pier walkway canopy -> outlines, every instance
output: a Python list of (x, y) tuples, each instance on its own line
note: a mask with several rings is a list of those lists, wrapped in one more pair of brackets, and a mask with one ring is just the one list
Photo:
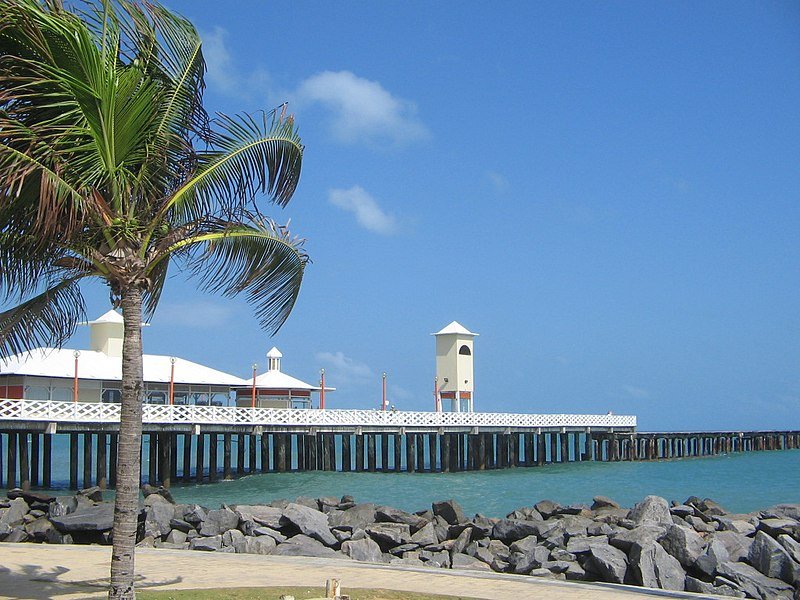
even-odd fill
[[(38, 348), (28, 352), (14, 355), (0, 362), (0, 398), (50, 401), (73, 401), (93, 403), (118, 403), (121, 398), (121, 362), (124, 325), (122, 315), (111, 309), (96, 320), (88, 323), (90, 330), (90, 350), (47, 348)], [(143, 354), (144, 401), (149, 404), (166, 404), (212, 406), (228, 406), (232, 390), (246, 384), (244, 379), (179, 357)]]

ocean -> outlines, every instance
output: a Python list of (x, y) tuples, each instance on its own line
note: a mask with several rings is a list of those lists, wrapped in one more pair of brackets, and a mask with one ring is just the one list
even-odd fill
[[(625, 506), (631, 506), (647, 495), (653, 494), (681, 502), (692, 495), (714, 499), (731, 512), (749, 512), (781, 503), (800, 503), (800, 449), (793, 450), (738, 453), (708, 457), (675, 459), (650, 462), (593, 462), (558, 464), (478, 472), (436, 473), (372, 473), (302, 472), (254, 474), (232, 480), (201, 484), (173, 484), (171, 492), (178, 503), (195, 503), (214, 508), (222, 504), (257, 504), (283, 498), (291, 500), (299, 496), (314, 497), (352, 495), (358, 501), (389, 505), (409, 511), (428, 509), (432, 502), (452, 498), (459, 502), (468, 514), (479, 513), (492, 517), (501, 517), (519, 507), (530, 506), (545, 498), (564, 504), (581, 503), (591, 504), (594, 495), (605, 495)], [(64, 487), (63, 475), (66, 471), (54, 464), (54, 485)]]

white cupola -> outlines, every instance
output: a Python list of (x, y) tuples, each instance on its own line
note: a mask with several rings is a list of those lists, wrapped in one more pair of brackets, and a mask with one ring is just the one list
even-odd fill
[(124, 334), (124, 323), (123, 316), (114, 310), (110, 310), (97, 319), (88, 323), (90, 330), (90, 350), (101, 352), (110, 357), (121, 358)]
[(474, 344), (474, 339), (478, 334), (471, 332), (458, 322), (454, 321), (433, 335), (436, 337), (436, 367), (437, 387), (440, 401), (450, 400), (452, 412), (474, 412), (474, 368), (473, 364)]
[(281, 372), (281, 362), (282, 354), (275, 346), (267, 353), (268, 371), (274, 371)]

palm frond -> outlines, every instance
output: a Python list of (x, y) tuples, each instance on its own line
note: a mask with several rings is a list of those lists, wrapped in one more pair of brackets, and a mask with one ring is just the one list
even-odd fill
[(85, 306), (80, 290), (79, 282), (82, 276), (62, 280), (38, 295), (12, 308), (0, 313), (0, 355), (7, 356), (27, 351), (37, 347), (48, 346), (58, 347), (71, 337), (78, 322), (85, 320)]
[(213, 122), (216, 129), (211, 135), (212, 149), (198, 153), (198, 172), (180, 188), (164, 205), (160, 214), (171, 213), (178, 221), (185, 222), (196, 220), (204, 215), (221, 214), (240, 219), (244, 210), (257, 194), (265, 194), (278, 205), (285, 206), (291, 198), (298, 184), (301, 170), (303, 148), (291, 118), (283, 119), (265, 114), (258, 120), (250, 115), (243, 114), (232, 117), (221, 115)]
[(186, 263), (193, 276), (199, 279), (202, 289), (209, 292), (222, 294), (229, 297), (244, 293), (248, 301), (253, 307), (262, 327), (272, 333), (277, 332), (288, 317), (297, 299), (308, 258), (303, 249), (304, 240), (292, 236), (287, 228), (269, 221), (256, 223), (207, 223), (203, 232), (174, 244), (163, 256), (187, 253)]

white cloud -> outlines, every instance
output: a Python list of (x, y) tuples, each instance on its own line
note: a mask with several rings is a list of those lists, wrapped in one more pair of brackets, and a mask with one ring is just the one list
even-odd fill
[(504, 193), (509, 190), (510, 184), (507, 178), (498, 172), (492, 171), (487, 172), (487, 176), (491, 184), (497, 193)]
[(316, 359), (328, 366), (333, 372), (334, 377), (346, 381), (362, 381), (370, 379), (374, 377), (374, 373), (370, 367), (364, 363), (358, 361), (347, 356), (341, 351), (335, 352), (321, 352), (316, 354)]
[(405, 143), (429, 137), (429, 131), (418, 118), (415, 103), (394, 96), (378, 82), (361, 78), (348, 71), (326, 71), (312, 76), (301, 83), (297, 91), (297, 101), (302, 104), (321, 104), (331, 111), (330, 127), (333, 134), (340, 141), (350, 143), (362, 141), (373, 142), (389, 141), (395, 143)]
[(645, 399), (650, 397), (650, 392), (645, 389), (629, 385), (623, 385), (622, 388), (625, 393), (630, 397), (636, 399)]
[(264, 96), (270, 96), (271, 78), (265, 69), (257, 68), (249, 72), (242, 72), (235, 63), (227, 45), (228, 31), (217, 25), (211, 32), (201, 32), (202, 48), (207, 67), (206, 80), (210, 88), (215, 91), (246, 100), (257, 100), (262, 103)]
[(367, 230), (384, 235), (391, 235), (397, 231), (397, 222), (393, 215), (388, 214), (380, 207), (375, 199), (360, 186), (356, 185), (348, 189), (335, 189), (329, 190), (329, 203), (343, 210), (354, 213), (358, 223)]
[(233, 314), (233, 308), (229, 305), (208, 301), (199, 301), (188, 303), (167, 303), (160, 305), (155, 318), (161, 322), (171, 325), (204, 329), (212, 329), (225, 324), (230, 320)]

